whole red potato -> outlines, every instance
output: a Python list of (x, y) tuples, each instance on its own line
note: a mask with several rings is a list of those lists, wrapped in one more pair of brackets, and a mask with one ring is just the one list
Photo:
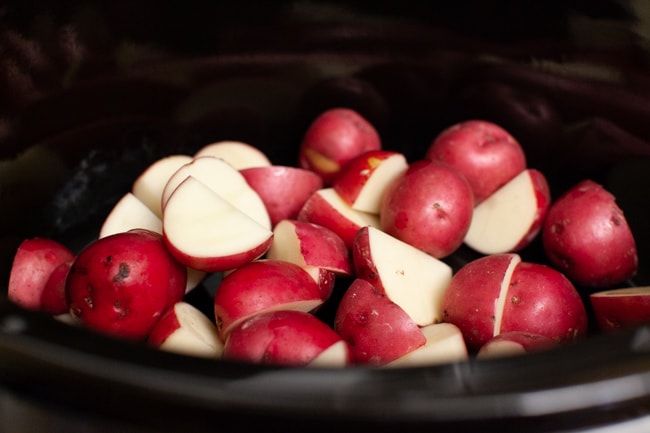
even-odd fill
[(473, 193), (476, 204), (481, 202), (527, 167), (526, 157), (523, 149), (520, 144), (510, 133), (500, 126), (492, 122), (481, 120), (467, 120), (453, 125), (441, 132), (430, 145), (425, 154), (425, 158), (440, 161), (453, 167), (465, 176), (469, 183)]
[(182, 299), (185, 293), (187, 273), (185, 266), (176, 261), (166, 248), (161, 234), (143, 229), (134, 229), (127, 232), (123, 232), (101, 238), (91, 243), (79, 253), (72, 265), (67, 278), (66, 291), (71, 314), (80, 320), (82, 325), (105, 334), (132, 340), (143, 340), (166, 310)]
[(617, 204), (614, 196), (601, 185), (588, 179), (580, 182), (569, 189), (551, 205), (545, 220), (542, 232), (543, 247), (550, 262), (574, 282), (582, 286), (604, 288), (624, 282), (636, 274), (638, 267), (638, 255), (634, 236), (621, 209)]
[(437, 258), (443, 258), (454, 252), (462, 243), (469, 229), (473, 213), (474, 201), (471, 189), (465, 178), (456, 170), (440, 162), (431, 160), (420, 160), (414, 162), (385, 189), (380, 208), (380, 221), (381, 229), (393, 236), (428, 253)]
[(330, 186), (334, 178), (345, 164), (356, 156), (371, 150), (381, 150), (381, 138), (374, 126), (365, 118), (353, 109), (347, 108), (331, 108), (319, 115), (310, 125), (304, 135), (299, 152), (299, 166), (304, 169), (312, 170), (321, 176), (325, 186)]
[(271, 227), (275, 227), (277, 223), (284, 219), (295, 219), (303, 205), (312, 194), (323, 186), (321, 177), (312, 171), (296, 167), (275, 165), (244, 168), (239, 171), (246, 181), (259, 196), (265, 205), (271, 222)]

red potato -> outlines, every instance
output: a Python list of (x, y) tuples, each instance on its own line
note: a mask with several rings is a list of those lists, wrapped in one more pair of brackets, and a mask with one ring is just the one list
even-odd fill
[(346, 342), (331, 328), (313, 315), (305, 312), (292, 310), (282, 310), (261, 313), (253, 316), (240, 323), (232, 329), (225, 343), (223, 359), (270, 365), (293, 366), (343, 367), (352, 363), (351, 354)]
[(301, 266), (306, 272), (310, 274), (319, 287), (323, 301), (324, 302), (329, 299), (333, 292), (335, 286), (336, 280), (336, 273), (320, 267), (314, 266), (305, 265)]
[(323, 187), (323, 183), (321, 177), (312, 171), (296, 167), (273, 165), (241, 169), (240, 173), (251, 187), (260, 197), (264, 203), (268, 212), (272, 228), (282, 219), (295, 219), (307, 199), (316, 191)]
[(180, 167), (168, 180), (163, 190), (162, 197), (163, 218), (164, 218), (165, 208), (170, 196), (180, 184), (190, 176), (201, 182), (238, 210), (256, 221), (262, 226), (271, 229), (271, 223), (269, 215), (263, 200), (249, 184), (238, 170), (221, 158), (209, 156), (197, 157)]
[(499, 334), (515, 331), (521, 331), (543, 335), (561, 343), (573, 342), (587, 334), (587, 317), (585, 307), (577, 290), (563, 274), (548, 266), (522, 261), (519, 255), (512, 253), (486, 256), (475, 260), (465, 265), (454, 275), (443, 299), (443, 305), (446, 322), (456, 324), (462, 331), (470, 350), (478, 350), (488, 341)]
[(331, 108), (320, 114), (308, 127), (303, 137), (299, 152), (299, 167), (310, 170), (320, 175), (325, 186), (330, 186), (334, 178), (345, 164), (358, 155), (368, 151), (381, 149), (381, 139), (375, 128), (362, 116), (354, 110), (347, 108)]
[(42, 300), (43, 292), (52, 273), (61, 265), (74, 260), (76, 256), (71, 250), (61, 243), (52, 239), (36, 237), (22, 241), (16, 250), (10, 271), (7, 296), (10, 301), (28, 310), (39, 310), (43, 308)]
[(402, 153), (385, 150), (376, 150), (366, 152), (354, 158), (344, 165), (333, 181), (332, 186), (339, 196), (354, 209), (365, 212), (378, 214), (380, 212), (381, 200), (385, 190), (391, 182), (408, 168), (408, 163), (406, 158)]
[(221, 358), (224, 344), (221, 339), (215, 324), (201, 311), (193, 305), (183, 301), (179, 301), (166, 311), (160, 318), (147, 337), (147, 344), (155, 348), (166, 351), (192, 356), (212, 358)]
[(353, 245), (352, 252), (355, 275), (368, 281), (381, 293), (397, 304), (420, 326), (424, 326), (443, 321), (442, 299), (452, 277), (452, 268), (442, 261), (376, 228), (365, 227), (359, 230)]
[(517, 265), (511, 277), (508, 289), (503, 302), (499, 332), (522, 331), (543, 335), (562, 343), (569, 343), (584, 337), (587, 332), (587, 316), (584, 304), (579, 294), (571, 282), (563, 274), (548, 266), (536, 263), (522, 262)]
[(316, 266), (334, 272), (340, 275), (351, 275), (352, 269), (350, 253), (343, 239), (333, 231), (323, 226), (305, 221), (293, 220), (283, 220), (275, 226), (273, 233), (273, 241), (266, 255), (266, 259), (285, 260), (303, 266)]
[(476, 251), (483, 254), (495, 254), (519, 251), (529, 245), (537, 236), (541, 230), (551, 202), (551, 196), (549, 186), (545, 176), (540, 171), (533, 169), (525, 169), (519, 174), (489, 196), (474, 208), (472, 219), (469, 229), (464, 239), (465, 244)]
[(309, 222), (323, 226), (331, 230), (342, 238), (347, 248), (351, 248), (355, 237), (359, 229), (366, 226), (380, 228), (380, 221), (379, 216), (355, 210), (340, 197), (332, 187), (321, 189), (312, 194), (302, 207), (297, 217), (297, 220)]
[(502, 303), (512, 274), (517, 265), (521, 262), (521, 257), (516, 253), (485, 256), (474, 260), (465, 265), (455, 273), (443, 297), (442, 304), (445, 322), (454, 324), (461, 329), (467, 345), (470, 350), (478, 350), (482, 345), (500, 332), (500, 312), (503, 308)]
[(259, 149), (245, 142), (225, 140), (208, 144), (199, 149), (194, 155), (194, 158), (209, 156), (221, 158), (227, 162), (236, 169), (239, 170), (255, 167), (263, 167), (270, 166), (271, 162), (265, 153)]
[(638, 259), (635, 239), (622, 210), (616, 203), (616, 198), (601, 185), (589, 179), (577, 183), (556, 200), (549, 209), (542, 231), (543, 248), (551, 264), (579, 285), (597, 288), (609, 287), (623, 282), (634, 276), (638, 269)]
[(241, 266), (226, 275), (217, 288), (214, 298), (214, 311), (217, 325), (221, 338), (225, 341), (229, 333), (240, 323), (253, 315), (268, 311), (287, 310), (297, 310), (311, 313), (323, 304), (323, 300), (320, 287), (310, 274), (299, 266), (289, 262), (274, 260), (258, 260)]
[(340, 340), (336, 342), (321, 352), (306, 365), (306, 367), (317, 368), (323, 368), (346, 367), (352, 365), (354, 362), (349, 345), (345, 340), (340, 339)]
[(382, 367), (396, 368), (409, 367), (428, 366), (467, 360), (469, 356), (467, 348), (462, 333), (458, 327), (449, 323), (435, 323), (420, 328), (426, 339), (426, 344), (418, 348), (397, 359), (386, 364)]
[(112, 336), (133, 340), (144, 340), (165, 311), (184, 297), (186, 284), (186, 268), (173, 257), (166, 248), (161, 235), (148, 230), (135, 229), (99, 239), (91, 243), (79, 253), (72, 266), (67, 280), (66, 293), (72, 315), (79, 319), (82, 325), (90, 329)]
[(54, 319), (62, 323), (64, 323), (71, 326), (80, 326), (82, 325), (78, 318), (74, 317), (70, 312), (66, 312), (68, 313), (65, 313), (53, 316)]
[(198, 287), (206, 278), (208, 276), (208, 272), (207, 272), (189, 267), (186, 268), (187, 274), (186, 294)]
[[(315, 266), (303, 265), (298, 265), (310, 275), (319, 287), (323, 302), (330, 298), (335, 286), (336, 280), (336, 274), (333, 272), (323, 268)], [(233, 272), (236, 269), (232, 269), (221, 273), (224, 277)], [(266, 258), (259, 260), (267, 260)]]
[(483, 359), (521, 355), (534, 352), (548, 350), (558, 346), (559, 342), (547, 336), (521, 331), (512, 331), (499, 334), (489, 340), (481, 347), (476, 355), (476, 359)]
[(451, 126), (440, 133), (433, 141), (425, 153), (425, 158), (440, 161), (453, 167), (465, 176), (469, 183), (477, 204), (481, 202), (527, 167), (525, 154), (519, 142), (507, 131), (497, 124), (482, 120), (468, 120)]
[[(105, 219), (99, 233), (99, 238), (105, 237), (114, 234), (127, 231), (138, 228), (150, 230), (162, 234), (162, 220), (150, 209), (132, 193), (126, 193), (114, 206)], [(197, 287), (206, 278), (206, 272), (187, 267), (187, 280), (186, 293)]]
[(604, 333), (613, 333), (618, 331), (632, 329), (650, 323), (650, 286), (644, 286), (642, 287), (629, 287), (595, 292), (590, 294), (590, 300), (595, 320), (600, 331)]
[(342, 297), (335, 314), (334, 328), (350, 346), (356, 363), (367, 365), (379, 366), (387, 364), (425, 345), (426, 338), (422, 331), (411, 317), (399, 306), (381, 293), (368, 281), (361, 279), (355, 279), (348, 288)]
[(41, 310), (46, 312), (55, 316), (65, 314), (69, 312), (69, 305), (66, 296), (66, 282), (73, 260), (58, 265), (50, 274), (41, 295)]
[(174, 154), (158, 159), (150, 165), (137, 177), (132, 186), (131, 192), (160, 218), (162, 218), (162, 204), (161, 200), (163, 191), (168, 180), (180, 167), (192, 161), (192, 157), (184, 154)]
[(99, 238), (136, 228), (141, 228), (151, 230), (162, 234), (162, 219), (157, 215), (143, 202), (131, 192), (128, 192), (116, 203), (104, 220), (99, 232)]
[(205, 272), (218, 272), (235, 268), (258, 258), (265, 254), (272, 242), (273, 232), (253, 218), (237, 209), (213, 190), (191, 176), (177, 187), (171, 195), (164, 209), (163, 220), (163, 232), (165, 243), (170, 252), (182, 263), (188, 267)]
[(421, 160), (410, 164), (408, 169), (389, 185), (383, 196), (380, 214), (380, 228), (389, 234), (437, 258), (444, 258), (458, 249), (462, 244), (471, 222), (474, 203), (472, 192), (466, 180), (455, 170), (439, 162), (427, 160)]

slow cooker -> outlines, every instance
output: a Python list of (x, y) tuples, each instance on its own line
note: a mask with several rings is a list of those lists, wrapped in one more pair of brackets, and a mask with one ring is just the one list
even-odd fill
[[(443, 5), (407, 1), (367, 3), (306, 1), (181, 3), (72, 1), (55, 4), (44, 2), (10, 2), (1, 7), (0, 190), (1, 282), (7, 283), (13, 255), (21, 239), (47, 235), (78, 250), (93, 239), (104, 216), (150, 162), (171, 152), (191, 152), (208, 143), (224, 139), (242, 140), (263, 149), (274, 163), (295, 165), (300, 138), (310, 121), (327, 107), (344, 106), (356, 109), (375, 124), (386, 146), (416, 159), (440, 130), (454, 122), (477, 117), (501, 124), (520, 140), (534, 165), (548, 173), (552, 191), (561, 191), (584, 177), (606, 184), (625, 213), (638, 243), (640, 269), (629, 285), (650, 285), (650, 233), (647, 216), (650, 203), (650, 11), (644, 1), (500, 2), (459, 1)], [(358, 366), (341, 369), (272, 367), (205, 359), (165, 352), (72, 327), (43, 314), (25, 311), (8, 301), (5, 289), (0, 296), (0, 428), (5, 432), (302, 431), (449, 431), (650, 431), (650, 326), (606, 335), (596, 332), (574, 345), (518, 357), (465, 361), (427, 367), (382, 369)], [(211, 292), (202, 285), (187, 296), (210, 315)], [(448, 260), (455, 268), (472, 259), (472, 252), (461, 250)], [(526, 252), (532, 260), (544, 260), (535, 246)]]

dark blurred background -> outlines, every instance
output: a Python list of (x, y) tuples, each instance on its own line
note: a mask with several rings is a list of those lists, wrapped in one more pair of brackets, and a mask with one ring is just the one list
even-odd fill
[[(636, 201), (629, 184), (646, 186), (644, 162), (650, 157), (650, 3), (646, 0), (501, 1), (459, 0), (452, 2), (399, 1), (244, 1), (185, 2), (72, 0), (58, 1), (6, 1), (0, 8), (0, 206), (13, 211), (0, 214), (3, 262), (8, 262), (17, 242), (28, 235), (43, 234), (52, 223), (63, 231), (81, 222), (81, 216), (106, 212), (146, 163), (165, 152), (195, 149), (208, 142), (226, 138), (247, 141), (266, 150), (276, 163), (295, 164), (295, 150), (302, 132), (318, 112), (332, 105), (347, 105), (359, 110), (379, 128), (387, 147), (403, 150), (412, 159), (417, 158), (437, 132), (454, 122), (477, 116), (500, 123), (522, 141), (532, 162), (552, 176), (556, 192), (583, 177), (592, 176), (615, 185), (623, 201)], [(645, 213), (630, 211), (638, 231), (647, 233)], [(55, 211), (42, 212), (38, 206), (55, 192)]]

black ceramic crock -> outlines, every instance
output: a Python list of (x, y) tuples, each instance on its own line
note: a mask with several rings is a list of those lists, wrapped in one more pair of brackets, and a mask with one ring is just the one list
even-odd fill
[[(599, 181), (615, 194), (636, 236), (641, 269), (630, 285), (650, 285), (650, 35), (650, 13), (642, 2), (502, 2), (460, 1), (444, 6), (412, 1), (364, 3), (303, 1), (210, 3), (72, 2), (11, 2), (0, 9), (0, 281), (7, 282), (13, 254), (21, 239), (47, 235), (78, 250), (94, 238), (103, 217), (149, 163), (170, 152), (191, 152), (208, 143), (224, 139), (238, 139), (261, 147), (275, 164), (295, 165), (301, 134), (318, 112), (333, 106), (351, 106), (372, 121), (381, 134), (384, 145), (417, 160), (437, 133), (455, 122), (475, 117), (498, 122), (523, 143), (531, 164), (547, 173), (554, 196), (584, 177)], [(0, 295), (0, 430), (8, 432), (183, 431), (191, 432), (390, 431), (650, 431), (650, 326), (605, 336), (592, 329), (589, 338), (571, 346), (523, 357), (468, 361), (428, 367), (390, 370), (359, 367), (340, 369), (305, 369), (259, 366), (181, 356), (75, 329), (44, 315), (24, 311), (7, 301), (5, 289)], [(210, 314), (210, 290), (200, 286), (189, 299)], [(463, 249), (447, 260), (457, 268), (474, 256)], [(525, 258), (543, 261), (539, 245), (532, 245)]]

